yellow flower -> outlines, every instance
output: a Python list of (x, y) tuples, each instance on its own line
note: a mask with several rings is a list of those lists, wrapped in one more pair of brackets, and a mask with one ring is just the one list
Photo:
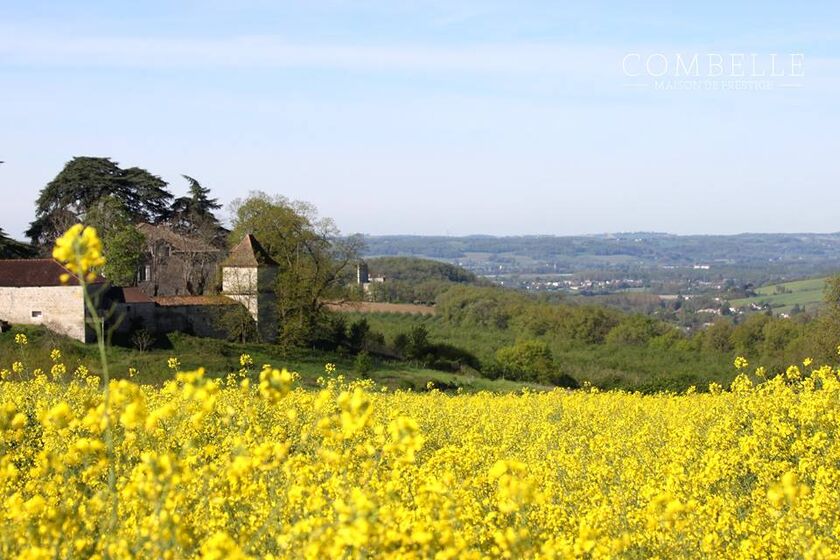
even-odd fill
[(65, 428), (73, 418), (73, 412), (67, 402), (62, 401), (50, 409), (45, 416), (43, 423), (46, 426), (52, 426), (56, 428)]
[(261, 372), (259, 378), (259, 393), (271, 403), (276, 403), (289, 392), (293, 381), (293, 374), (284, 368), (280, 370), (269, 367), (265, 367)]
[(728, 391), (713, 383), (710, 394), (692, 391), (651, 395), (618, 391), (566, 390), (495, 393), (380, 391), (372, 382), (329, 377), (316, 390), (292, 389), (297, 374), (268, 366), (259, 373), (259, 390), (243, 381), (206, 378), (204, 370), (180, 372), (158, 385), (139, 385), (127, 379), (111, 382), (107, 399), (87, 369), (81, 378), (52, 380), (43, 375), (1, 384), (0, 402), (0, 483), (4, 504), (0, 535), (4, 558), (365, 558), (426, 558), (475, 560), (481, 558), (840, 558), (837, 506), (840, 501), (840, 439), (835, 428), (840, 404), (840, 372), (829, 365), (791, 380), (782, 375), (753, 388), (742, 369)]
[(734, 361), (734, 365), (736, 369), (741, 370), (746, 368), (750, 365), (749, 364), (746, 358), (742, 356), (737, 356)]
[[(95, 229), (81, 224), (75, 224), (63, 235), (57, 239), (53, 251), (53, 258), (60, 262), (69, 270), (83, 280), (91, 281), (95, 279), (97, 270), (103, 266), (106, 261), (102, 253), (102, 244)], [(66, 275), (62, 275), (61, 281), (66, 283), (69, 279)]]
[(217, 532), (210, 537), (203, 545), (201, 551), (201, 560), (244, 560), (249, 558), (236, 543), (225, 533), (221, 532)]
[(61, 379), (66, 373), (66, 366), (63, 364), (54, 364), (51, 368), (50, 373), (51, 377), (55, 380)]
[(180, 369), (181, 364), (177, 357), (171, 357), (167, 360), (167, 364), (168, 368), (176, 371)]
[(15, 343), (19, 345), (24, 346), (28, 344), (28, 339), (26, 335), (21, 333), (17, 333), (19, 334), (15, 334)]
[(57, 349), (52, 349), (50, 353), (50, 357), (53, 362), (57, 362), (61, 359), (62, 355), (60, 350), (56, 348)]

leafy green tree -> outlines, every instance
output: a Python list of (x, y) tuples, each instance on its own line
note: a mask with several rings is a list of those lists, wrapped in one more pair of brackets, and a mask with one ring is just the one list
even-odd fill
[(663, 325), (651, 318), (640, 315), (632, 315), (622, 320), (615, 328), (611, 329), (606, 337), (606, 342), (612, 344), (642, 346), (646, 344), (654, 338), (663, 333)]
[(814, 336), (812, 343), (814, 350), (813, 358), (819, 359), (822, 363), (833, 363), (837, 358), (838, 345), (840, 345), (840, 275), (835, 275), (827, 280), (824, 295), (824, 304), (813, 330)]
[(258, 333), (254, 319), (245, 307), (240, 305), (227, 305), (216, 318), (215, 325), (222, 331), (227, 334), (228, 340), (241, 343), (253, 342), (258, 340)]
[(405, 333), (397, 333), (394, 337), (392, 345), (396, 353), (401, 356), (405, 354), (407, 349), (409, 346), (409, 336)]
[(348, 338), (347, 327), (347, 322), (344, 315), (340, 314), (332, 314), (329, 318), (325, 327), (326, 334), (323, 346), (327, 349), (334, 350), (344, 347), (347, 343)]
[(363, 351), (356, 355), (354, 362), (354, 371), (363, 377), (367, 377), (373, 368), (373, 361), (368, 352)]
[(708, 352), (731, 353), (734, 349), (732, 341), (733, 327), (731, 323), (727, 320), (722, 319), (717, 321), (705, 330), (702, 335), (702, 344), (703, 350)]
[(738, 354), (750, 357), (756, 357), (760, 354), (764, 340), (764, 335), (765, 327), (773, 318), (763, 314), (754, 314), (749, 316), (740, 324), (734, 328), (730, 338)]
[(313, 206), (303, 203), (290, 201), (284, 197), (257, 192), (242, 200), (232, 202), (233, 228), (228, 239), (231, 244), (238, 243), (248, 232), (254, 235), (279, 266), (277, 282), (278, 317), (280, 328), (280, 342), (284, 345), (297, 345), (308, 344), (322, 331), (327, 316), (326, 305), (331, 300), (341, 299), (344, 295), (353, 265), (357, 261), (361, 240), (358, 236), (340, 237), (337, 228), (331, 220), (319, 217)]
[(563, 329), (569, 338), (589, 344), (599, 344), (604, 342), (609, 332), (618, 324), (620, 315), (611, 310), (595, 306), (582, 306), (578, 307), (570, 307), (565, 315), (563, 323)]
[(498, 329), (506, 329), (516, 308), (528, 300), (524, 295), (495, 287), (478, 287), (458, 284), (441, 294), (437, 299), (437, 311), (446, 320), (456, 325), (488, 327)]
[(95, 157), (76, 157), (67, 163), (61, 172), (41, 190), (36, 206), (36, 217), (25, 234), (44, 251), (50, 248), (55, 239), (73, 224), (87, 220), (87, 214), (97, 202), (105, 197), (110, 197), (119, 201), (133, 222), (158, 222), (167, 215), (172, 197), (165, 181), (143, 169), (133, 167), (125, 170), (109, 158)]
[(355, 353), (363, 351), (366, 347), (367, 338), (370, 333), (370, 326), (365, 318), (361, 318), (350, 325), (347, 341), (351, 351)]
[(826, 281), (824, 299), (825, 304), (831, 308), (840, 310), (840, 275), (836, 275), (831, 277)]
[(420, 359), (424, 357), (428, 351), (429, 347), (429, 332), (425, 325), (420, 324), (413, 327), (409, 334), (407, 339), (406, 352), (407, 356), (412, 359)]
[(101, 272), (112, 284), (123, 286), (133, 285), (136, 280), (137, 270), (142, 262), (145, 243), (145, 238), (137, 229), (132, 221), (131, 217), (120, 201), (113, 197), (106, 196), (94, 204), (88, 212), (86, 218), (87, 224), (96, 228), (103, 242), (103, 251), (107, 261)]
[(506, 378), (517, 380), (523, 380), (543, 382), (549, 381), (556, 368), (552, 354), (547, 344), (543, 341), (531, 340), (519, 341), (512, 346), (501, 347), (496, 353), (496, 363)]

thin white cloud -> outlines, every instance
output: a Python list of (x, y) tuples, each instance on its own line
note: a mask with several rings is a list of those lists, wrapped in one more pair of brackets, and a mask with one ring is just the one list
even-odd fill
[(261, 68), (316, 68), (375, 71), (469, 72), (492, 73), (566, 73), (578, 75), (615, 75), (623, 50), (531, 43), (460, 45), (441, 46), (413, 45), (305, 44), (291, 43), (274, 36), (245, 36), (216, 39), (51, 35), (24, 33), (0, 28), (0, 63), (13, 64), (85, 67), (108, 66), (154, 68), (203, 67)]

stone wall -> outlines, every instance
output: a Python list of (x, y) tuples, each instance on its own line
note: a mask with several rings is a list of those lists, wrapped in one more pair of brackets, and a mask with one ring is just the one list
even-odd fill
[(157, 306), (153, 303), (144, 303), (131, 304), (123, 303), (116, 304), (113, 310), (109, 310), (109, 317), (108, 326), (117, 333), (124, 334), (131, 334), (137, 330), (144, 329), (152, 333), (156, 331), (157, 327)]
[(78, 286), (57, 286), (55, 287), (0, 287), (0, 319), (16, 324), (43, 325), (53, 331), (84, 342), (92, 339), (85, 325), (85, 312), (82, 288)]
[(219, 319), (230, 305), (180, 305), (176, 306), (156, 306), (154, 313), (154, 322), (152, 328), (145, 326), (148, 330), (160, 334), (176, 332), (181, 332), (195, 336), (224, 339), (228, 336), (219, 325)]
[(143, 274), (137, 285), (142, 291), (151, 297), (188, 295), (203, 294), (213, 290), (217, 281), (217, 263), (213, 260), (203, 260), (199, 258), (192, 258), (188, 255), (174, 254), (153, 258), (147, 257), (146, 261), (142, 264)]
[(277, 334), (276, 284), (277, 278), (277, 267), (224, 267), (222, 271), (223, 285), (223, 294), (227, 297), (242, 304), (254, 319), (262, 342), (275, 342)]

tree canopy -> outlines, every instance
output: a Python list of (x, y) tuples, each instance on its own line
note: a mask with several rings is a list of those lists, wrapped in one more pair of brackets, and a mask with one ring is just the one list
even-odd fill
[(158, 222), (168, 215), (172, 198), (165, 181), (143, 169), (135, 167), (124, 169), (109, 158), (99, 157), (75, 157), (65, 165), (61, 172), (41, 190), (36, 206), (36, 216), (26, 234), (36, 246), (47, 247), (70, 226), (85, 219), (86, 215), (96, 202), (106, 196), (118, 200), (132, 221)]
[(255, 192), (245, 199), (238, 199), (232, 203), (233, 225), (229, 238), (231, 244), (238, 243), (248, 233), (253, 234), (279, 266), (277, 284), (280, 342), (287, 344), (302, 344), (310, 342), (324, 325), (324, 306), (329, 300), (343, 297), (362, 240), (358, 237), (341, 238), (332, 220), (319, 217), (313, 206), (304, 203), (291, 201), (281, 196), (271, 196), (261, 192)]
[(413, 257), (382, 257), (367, 260), (371, 277), (380, 276), (386, 278), (385, 282), (370, 284), (366, 296), (374, 301), (397, 303), (434, 303), (437, 297), (455, 284), (482, 284), (475, 274), (456, 265), (438, 261)]
[(111, 282), (116, 285), (127, 286), (135, 284), (137, 270), (142, 261), (145, 239), (143, 235), (135, 226), (129, 214), (120, 201), (113, 197), (107, 196), (97, 201), (89, 210), (86, 217), (87, 224), (97, 229), (103, 243), (103, 250), (106, 262), (101, 273)]
[(172, 204), (167, 221), (172, 228), (184, 234), (199, 237), (213, 243), (223, 241), (225, 231), (213, 211), (223, 208), (217, 199), (210, 197), (210, 189), (204, 187), (194, 178), (187, 175), (181, 175), (189, 182), (189, 194), (175, 199)]
[(31, 257), (33, 252), (31, 246), (25, 244), (8, 237), (2, 228), (0, 228), (0, 258), (5, 259), (22, 258)]

